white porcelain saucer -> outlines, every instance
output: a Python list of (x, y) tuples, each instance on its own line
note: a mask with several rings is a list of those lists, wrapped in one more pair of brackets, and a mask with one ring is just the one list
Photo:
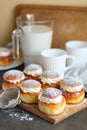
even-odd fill
[(17, 67), (23, 63), (23, 59), (21, 58), (17, 60), (14, 60), (12, 64), (8, 66), (0, 66), (0, 70), (5, 70)]

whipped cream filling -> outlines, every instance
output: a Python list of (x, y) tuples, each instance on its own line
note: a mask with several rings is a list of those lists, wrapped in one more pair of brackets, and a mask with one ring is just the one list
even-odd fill
[(20, 81), (19, 79), (13, 80), (5, 80), (11, 83), (15, 83), (14, 84), (18, 83), (23, 80), (24, 80), (25, 77), (23, 76)]
[(46, 96), (42, 95), (42, 93), (40, 94), (39, 95), (38, 99), (42, 102), (44, 102), (48, 104), (51, 103), (55, 103), (53, 104), (60, 103), (62, 101), (63, 97), (64, 96), (60, 95), (54, 98), (44, 97)]
[(2, 57), (9, 56), (11, 54), (11, 50), (7, 48), (1, 47), (0, 50), (0, 56)]
[(50, 79), (52, 78), (47, 78), (41, 77), (41, 81), (42, 81), (44, 85), (46, 83), (50, 85), (50, 84), (55, 83), (57, 83), (59, 80), (58, 76), (57, 78)]
[(29, 72), (26, 68), (24, 71), (24, 73), (28, 74), (26, 75), (38, 76), (42, 74), (42, 69), (40, 68), (36, 70), (31, 70), (33, 71), (29, 70)]
[(73, 86), (66, 85), (62, 83), (59, 85), (61, 85), (61, 89), (62, 87), (64, 91), (65, 90), (69, 92), (72, 92), (81, 91), (81, 88), (82, 90), (84, 86), (83, 85), (83, 84), (77, 86), (71, 87)]
[(41, 87), (33, 88), (29, 87), (31, 88), (25, 88), (21, 86), (22, 91), (25, 93), (39, 93), (41, 89)]

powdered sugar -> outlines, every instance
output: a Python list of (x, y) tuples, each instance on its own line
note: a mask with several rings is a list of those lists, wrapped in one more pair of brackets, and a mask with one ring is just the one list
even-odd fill
[(72, 77), (67, 77), (62, 80), (64, 84), (71, 86), (69, 85), (74, 86), (75, 86), (83, 84), (83, 83), (80, 79)]
[(59, 89), (53, 88), (48, 88), (43, 91), (43, 95), (49, 97), (54, 98), (62, 94), (62, 93)]
[(24, 68), (27, 70), (35, 70), (41, 68), (41, 66), (36, 64), (31, 64), (27, 66)]
[(40, 78), (44, 85), (46, 83), (50, 85), (50, 84), (55, 83), (56, 83), (60, 80), (59, 75), (58, 73), (47, 70), (45, 71), (44, 71), (40, 77)]
[(22, 87), (28, 87), (26, 86), (31, 87), (36, 87), (34, 86), (39, 87), (42, 85), (38, 82), (39, 81), (34, 80), (25, 80), (22, 85)]
[(59, 74), (58, 73), (47, 70), (43, 72), (42, 77), (48, 77), (46, 78), (50, 77), (48, 78), (54, 78), (59, 77)]
[(9, 56), (11, 54), (11, 50), (7, 48), (3, 47), (0, 47), (0, 56), (4, 57), (5, 56)]
[(80, 79), (72, 77), (68, 77), (64, 78), (63, 80), (61, 80), (60, 84), (61, 88), (62, 88), (66, 91), (71, 92), (82, 91), (80, 90), (84, 88), (83, 83)]
[(26, 111), (25, 111), (18, 107), (11, 109), (1, 109), (1, 111), (9, 116), (9, 117), (14, 118), (18, 120), (22, 121), (26, 120), (24, 121), (31, 121), (35, 118), (33, 117), (32, 116), (32, 115)]
[(7, 105), (12, 105), (16, 100), (17, 99), (13, 99), (9, 100)]
[(7, 81), (14, 80), (18, 80), (16, 81), (20, 80), (23, 80), (25, 77), (22, 71), (18, 70), (10, 70), (6, 72), (5, 72), (3, 76), (3, 79)]
[(28, 75), (37, 76), (41, 75), (43, 70), (42, 71), (42, 67), (39, 65), (35, 64), (31, 64), (27, 66), (26, 66), (24, 70), (24, 73)]
[(63, 96), (61, 91), (59, 89), (53, 88), (48, 88), (46, 89), (40, 93), (38, 99), (42, 102), (44, 102), (48, 104), (51, 103), (59, 103), (63, 100)]
[(21, 86), (22, 91), (26, 93), (26, 92), (33, 93), (39, 93), (41, 89), (41, 85), (38, 81), (34, 80), (25, 80)]

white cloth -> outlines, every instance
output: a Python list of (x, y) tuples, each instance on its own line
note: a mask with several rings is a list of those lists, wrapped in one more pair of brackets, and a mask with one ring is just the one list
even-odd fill
[(78, 78), (82, 80), (84, 84), (84, 89), (87, 93), (87, 63), (86, 63), (82, 65), (80, 63), (80, 66), (78, 66), (70, 70), (69, 70), (65, 73), (65, 77), (71, 76), (74, 77)]

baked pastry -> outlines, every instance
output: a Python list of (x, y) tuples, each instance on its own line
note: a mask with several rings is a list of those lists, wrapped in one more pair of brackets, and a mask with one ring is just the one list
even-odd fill
[(26, 76), (26, 79), (34, 79), (39, 81), (39, 76), (42, 74), (43, 70), (41, 66), (37, 64), (30, 64), (26, 66), (23, 71)]
[(13, 60), (13, 58), (12, 51), (9, 49), (5, 47), (0, 47), (0, 66), (7, 66), (11, 64), (12, 64)]
[(63, 96), (65, 97), (66, 101), (66, 103), (80, 103), (78, 102), (82, 101), (83, 97), (84, 99), (85, 93), (83, 87), (83, 82), (79, 79), (72, 77), (68, 77), (64, 78), (64, 79), (60, 81), (60, 85), (62, 90)]
[(4, 90), (11, 87), (20, 87), (20, 86), (22, 83), (25, 77), (24, 73), (22, 71), (18, 70), (10, 70), (6, 72), (5, 72), (3, 76), (2, 89)]
[(63, 112), (63, 110), (64, 110), (66, 105), (66, 101), (62, 94), (62, 93), (59, 89), (53, 88), (47, 88), (45, 89), (39, 94), (38, 99), (38, 106), (40, 111), (46, 114), (52, 115), (61, 114), (59, 113)]
[(43, 89), (51, 87), (56, 88), (60, 88), (59, 83), (60, 79), (60, 75), (58, 73), (47, 70), (45, 70), (40, 77), (42, 85), (42, 87)]
[(31, 79), (30, 80), (26, 80), (22, 83), (21, 87), (21, 91), (20, 96), (21, 100), (26, 103), (37, 103), (38, 101), (38, 96), (41, 90), (41, 83), (38, 81)]

